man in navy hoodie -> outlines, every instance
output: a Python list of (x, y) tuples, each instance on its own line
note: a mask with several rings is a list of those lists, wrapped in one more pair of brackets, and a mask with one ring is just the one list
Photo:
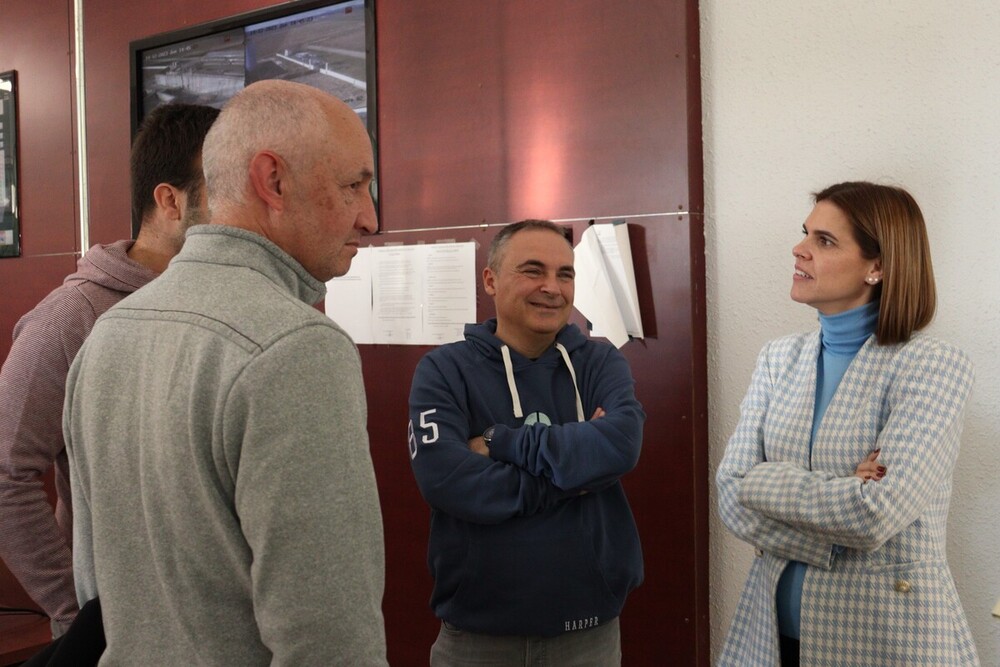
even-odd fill
[(627, 594), (643, 580), (643, 563), (636, 526), (619, 479), (638, 463), (645, 415), (634, 395), (634, 383), (626, 360), (615, 347), (587, 339), (576, 326), (567, 324), (574, 297), (573, 250), (559, 226), (547, 221), (527, 220), (504, 227), (492, 242), (483, 276), (485, 291), (495, 299), (497, 318), (465, 327), (465, 341), (442, 346), (425, 355), (415, 371), (410, 396), (409, 450), (418, 487), (432, 509), (428, 562), (435, 584), (430, 605), (443, 624), (431, 652), (431, 666), (476, 665), (620, 665), (621, 653), (618, 619)]

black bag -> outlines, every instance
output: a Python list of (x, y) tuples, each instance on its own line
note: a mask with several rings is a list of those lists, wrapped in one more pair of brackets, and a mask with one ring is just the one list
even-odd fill
[(84, 605), (66, 632), (41, 651), (23, 663), (21, 667), (87, 667), (96, 666), (106, 647), (101, 608), (99, 598), (94, 598)]

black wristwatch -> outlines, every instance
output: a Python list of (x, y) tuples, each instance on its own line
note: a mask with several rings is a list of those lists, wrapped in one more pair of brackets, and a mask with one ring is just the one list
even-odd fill
[(484, 441), (487, 447), (489, 447), (492, 441), (494, 434), (495, 429), (495, 425), (492, 425), (485, 429), (482, 435)]

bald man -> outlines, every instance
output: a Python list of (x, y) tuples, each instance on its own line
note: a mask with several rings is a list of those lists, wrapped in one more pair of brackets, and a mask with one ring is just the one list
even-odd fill
[(373, 175), (372, 151), (364, 125), (348, 107), (325, 93), (291, 82), (269, 81), (252, 84), (229, 102), (204, 141), (203, 162), (211, 224), (192, 228), (182, 251), (155, 283), (126, 299), (100, 319), (69, 372), (63, 430), (72, 465), (76, 590), (81, 603), (99, 595), (104, 616), (108, 664), (295, 665), (385, 665), (385, 643), (381, 604), (384, 581), (382, 521), (366, 431), (366, 404), (357, 349), (344, 331), (311, 306), (325, 297), (325, 281), (347, 272), (363, 235), (376, 231), (376, 217), (368, 187)]

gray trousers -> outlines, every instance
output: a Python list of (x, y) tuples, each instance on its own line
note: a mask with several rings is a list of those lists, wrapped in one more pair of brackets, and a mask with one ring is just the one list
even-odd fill
[(594, 628), (566, 633), (555, 637), (493, 636), (466, 632), (443, 622), (437, 639), (431, 649), (430, 660), (431, 667), (470, 667), (474, 666), (509, 667), (621, 667), (621, 645), (618, 618)]

